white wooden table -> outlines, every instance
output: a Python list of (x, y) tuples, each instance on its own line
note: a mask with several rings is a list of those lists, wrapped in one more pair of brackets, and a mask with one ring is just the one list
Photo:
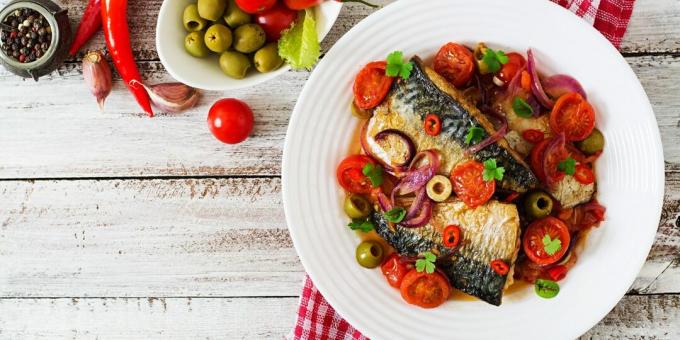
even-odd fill
[[(303, 272), (287, 230), (282, 208), (280, 170), (283, 142), (290, 113), (309, 72), (290, 72), (271, 82), (250, 89), (225, 93), (206, 92), (198, 108), (184, 114), (145, 118), (118, 78), (102, 114), (83, 83), (79, 61), (73, 59), (37, 84), (0, 71), (0, 339), (72, 338), (76, 339), (113, 338), (281, 338), (292, 326)], [(641, 80), (653, 104), (664, 142), (666, 165), (666, 196), (657, 237), (644, 269), (618, 306), (583, 338), (680, 338), (680, 0), (638, 0), (623, 46), (624, 55)], [(206, 127), (206, 114), (211, 103), (224, 95), (249, 101), (257, 115), (253, 137), (236, 147), (216, 142)], [(162, 0), (130, 0), (133, 48), (144, 77), (151, 83), (170, 80), (159, 61), (154, 46), (155, 20)], [(348, 3), (323, 46), (324, 50), (373, 10)], [(60, 0), (74, 18), (84, 9), (86, 0)], [(100, 35), (88, 47), (104, 48)]]

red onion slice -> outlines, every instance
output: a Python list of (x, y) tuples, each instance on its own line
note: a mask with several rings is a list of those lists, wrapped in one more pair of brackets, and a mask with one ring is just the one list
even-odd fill
[(402, 167), (407, 165), (411, 162), (415, 155), (415, 148), (414, 144), (410, 138), (402, 132), (398, 130), (394, 129), (386, 129), (376, 134), (374, 138), (375, 142), (381, 141), (386, 139), (390, 136), (394, 136), (398, 138), (406, 147), (407, 151), (406, 158), (400, 163), (396, 163), (392, 165), (395, 167)]
[(481, 150), (503, 138), (507, 134), (508, 130), (508, 122), (505, 116), (499, 114), (493, 111), (490, 111), (489, 114), (500, 121), (501, 125), (499, 129), (493, 134), (485, 139), (474, 145), (468, 148), (466, 151), (469, 154), (473, 154)]
[(425, 188), (421, 188), (416, 192), (416, 197), (407, 211), (404, 219), (407, 220), (412, 218), (416, 216), (422, 208), (424, 201), (427, 197), (426, 191)]
[(431, 200), (426, 197), (423, 202), (422, 206), (417, 215), (407, 220), (401, 222), (400, 225), (407, 228), (415, 228), (420, 227), (428, 223), (431, 218), (432, 214), (433, 205)]
[(530, 75), (531, 79), (531, 86), (533, 94), (534, 94), (539, 102), (546, 108), (550, 109), (554, 106), (554, 102), (545, 92), (540, 81), (536, 67), (536, 62), (533, 53), (530, 48), (527, 52), (527, 69)]
[(532, 108), (533, 113), (532, 116), (535, 117), (539, 117), (541, 114), (541, 106), (536, 99), (532, 94), (529, 94), (529, 95), (526, 101), (528, 105)]
[(393, 207), (392, 203), (388, 197), (383, 193), (382, 192), (378, 192), (377, 196), (378, 202), (383, 212), (387, 212), (393, 209)]
[[(412, 159), (415, 152), (415, 147), (413, 143), (409, 137), (397, 130), (392, 130), (398, 133), (400, 138), (403, 137), (402, 141), (406, 143), (409, 150), (409, 160), (405, 164), (399, 165), (395, 165), (389, 164), (384, 160), (377, 155), (371, 148), (368, 142), (368, 126), (370, 121), (367, 121), (363, 126), (360, 135), (360, 140), (362, 148), (364, 152), (372, 157), (380, 163), (387, 172), (396, 175), (403, 172), (407, 171), (408, 167), (407, 166), (408, 162)], [(378, 135), (383, 132), (389, 131), (391, 130), (386, 130), (376, 134), (375, 140), (377, 140)], [(381, 138), (385, 138), (388, 136), (385, 135)]]
[[(413, 159), (408, 169), (408, 172), (404, 173), (401, 180), (397, 186), (395, 186), (391, 194), (392, 202), (394, 203), (395, 195), (404, 195), (415, 192), (426, 185), (429, 180), (436, 174), (441, 162), (439, 153), (434, 150), (426, 150), (418, 153)], [(427, 157), (428, 164), (422, 166), (414, 170), (413, 169), (421, 162), (424, 157)]]
[(584, 99), (587, 99), (586, 92), (578, 81), (569, 75), (560, 74), (558, 75), (554, 75), (545, 79), (542, 84), (545, 92), (553, 98), (558, 98), (564, 94), (568, 93), (573, 92), (579, 93)]

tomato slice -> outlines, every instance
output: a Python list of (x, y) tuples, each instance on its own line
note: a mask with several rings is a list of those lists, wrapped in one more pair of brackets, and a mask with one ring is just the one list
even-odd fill
[(545, 181), (549, 186), (553, 186), (565, 177), (565, 173), (559, 170), (559, 163), (569, 157), (570, 155), (565, 145), (565, 139), (564, 134), (560, 134), (552, 139), (547, 145), (543, 157), (543, 169), (545, 176)]
[(521, 55), (517, 53), (513, 52), (507, 54), (508, 59), (507, 63), (503, 65), (497, 76), (503, 83), (508, 84), (517, 74), (521, 69), (523, 69), (526, 63), (526, 59)]
[(449, 225), (443, 230), (442, 235), (442, 240), (445, 247), (453, 248), (457, 246), (460, 242), (460, 237), (461, 231), (459, 226), (455, 225)]
[(429, 114), (425, 117), (424, 122), (424, 129), (427, 134), (431, 136), (438, 136), (441, 131), (442, 126), (441, 125), (441, 121), (438, 115), (434, 114)]
[(401, 285), (403, 279), (410, 270), (406, 262), (402, 260), (400, 256), (396, 253), (393, 253), (385, 259), (381, 267), (381, 271), (390, 285), (395, 288), (399, 289)]
[(347, 191), (352, 193), (365, 194), (370, 193), (373, 188), (370, 179), (363, 174), (363, 169), (366, 164), (375, 164), (375, 161), (370, 157), (363, 155), (354, 155), (348, 157), (341, 162), (337, 169), (337, 173), (336, 173), (339, 184)]
[(589, 136), (593, 130), (595, 125), (595, 115), (593, 107), (578, 93), (568, 93), (558, 98), (550, 114), (550, 127), (556, 133), (564, 133), (567, 141), (579, 141), (583, 140)]
[(386, 66), (386, 61), (376, 61), (368, 64), (359, 72), (355, 79), (353, 90), (355, 98), (355, 104), (360, 108), (365, 110), (374, 108), (380, 104), (388, 93), (394, 78), (389, 77), (385, 74)]
[(535, 129), (528, 129), (524, 131), (523, 130), (522, 135), (523, 139), (533, 144), (536, 144), (544, 140), (545, 136), (545, 135), (542, 131)]
[(474, 160), (457, 165), (450, 174), (450, 178), (453, 186), (453, 190), (459, 198), (465, 202), (468, 207), (474, 208), (487, 202), (491, 197), (495, 190), (495, 181), (484, 181), (483, 177), (484, 165)]
[(459, 87), (467, 83), (471, 78), (475, 69), (475, 65), (473, 53), (466, 47), (462, 45), (450, 42), (441, 47), (435, 57), (433, 66), (435, 71), (457, 87)]
[(509, 267), (503, 260), (497, 259), (492, 261), (491, 261), (490, 265), (493, 270), (498, 274), (502, 276), (507, 275), (509, 271)]
[(415, 269), (411, 269), (403, 279), (400, 289), (402, 298), (407, 302), (425, 308), (434, 308), (445, 302), (448, 298), (451, 290), (448, 281), (440, 273), (436, 272), (429, 274), (425, 272), (419, 272)]
[[(540, 265), (546, 265), (554, 263), (561, 259), (569, 248), (570, 240), (570, 236), (568, 228), (566, 224), (560, 220), (553, 217), (549, 216), (535, 221), (529, 225), (524, 233), (523, 242), (523, 249), (528, 258), (533, 262)], [(560, 247), (552, 255), (547, 252), (544, 243), (544, 239), (547, 234), (551, 240), (555, 240), (559, 239), (560, 243)]]
[(574, 176), (577, 181), (582, 184), (587, 185), (591, 184), (595, 182), (595, 176), (592, 170), (588, 167), (582, 164), (578, 164), (580, 165), (577, 165), (575, 171)]

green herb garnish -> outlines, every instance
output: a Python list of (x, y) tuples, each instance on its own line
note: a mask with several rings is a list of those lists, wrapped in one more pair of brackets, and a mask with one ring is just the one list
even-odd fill
[(559, 162), (558, 166), (558, 170), (568, 175), (573, 175), (575, 172), (575, 167), (576, 163), (575, 159), (569, 157)]
[(513, 101), (512, 106), (515, 113), (519, 116), (524, 118), (528, 118), (532, 117), (533, 113), (533, 108), (523, 99), (518, 96), (516, 96)]
[(501, 50), (495, 51), (491, 48), (487, 48), (482, 59), (482, 60), (487, 66), (488, 73), (494, 73), (498, 71), (502, 68), (502, 65), (506, 64), (509, 60), (508, 56)]
[(354, 219), (347, 225), (353, 230), (358, 230), (366, 233), (371, 231), (374, 230), (374, 226), (372, 222), (368, 219)]
[(535, 283), (535, 291), (540, 297), (548, 299), (555, 297), (559, 293), (560, 289), (559, 285), (555, 282), (550, 280), (541, 279), (537, 279)]
[(562, 248), (561, 241), (559, 238), (551, 239), (551, 238), (547, 233), (542, 240), (542, 242), (544, 246), (544, 250), (547, 254), (551, 256), (553, 255)]
[(419, 259), (417, 260), (415, 264), (416, 264), (416, 269), (419, 273), (424, 271), (429, 274), (430, 274), (434, 273), (435, 269), (435, 265), (436, 257), (434, 254), (429, 251), (423, 254), (425, 258)]
[(406, 210), (405, 209), (400, 207), (396, 207), (388, 211), (384, 214), (385, 218), (390, 222), (394, 223), (398, 223), (402, 221), (404, 218), (406, 214)]
[(482, 140), (484, 134), (484, 130), (483, 129), (479, 127), (474, 126), (469, 129), (469, 130), (465, 138), (465, 142), (466, 144), (477, 143)]
[(502, 180), (504, 175), (505, 170), (504, 167), (498, 167), (495, 159), (487, 159), (484, 163), (483, 180), (485, 181)]
[(383, 168), (379, 165), (375, 165), (368, 163), (362, 168), (362, 173), (369, 178), (373, 187), (379, 187), (383, 182)]
[(413, 67), (413, 63), (411, 62), (404, 63), (403, 54), (401, 51), (394, 51), (388, 55), (387, 60), (386, 75), (390, 77), (397, 77), (399, 76), (404, 79), (408, 79), (410, 76)]

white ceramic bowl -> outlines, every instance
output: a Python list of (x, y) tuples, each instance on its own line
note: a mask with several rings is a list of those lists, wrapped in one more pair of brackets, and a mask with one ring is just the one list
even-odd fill
[[(574, 339), (591, 328), (615, 306), (633, 282), (647, 256), (658, 226), (664, 187), (663, 154), (656, 120), (646, 94), (628, 64), (603, 36), (575, 15), (546, 0), (509, 1), (505, 0), (400, 0), (373, 14), (344, 35), (327, 54), (310, 77), (299, 98), (291, 119), (285, 143), (283, 161), (283, 198), (288, 227), (302, 263), (321, 293), (348, 322), (372, 339), (516, 339)], [(437, 309), (426, 310), (404, 303), (397, 290), (388, 285), (379, 270), (365, 270), (356, 263), (354, 252), (360, 240), (348, 227), (342, 207), (344, 195), (335, 178), (335, 168), (348, 153), (349, 143), (360, 122), (349, 111), (354, 75), (369, 61), (384, 59), (391, 51), (402, 50), (406, 56), (431, 56), (447, 41), (458, 41), (470, 45), (481, 40), (506, 50), (524, 51), (529, 47), (534, 48), (540, 69), (548, 74), (563, 73), (572, 75), (582, 83), (597, 113), (597, 122), (606, 139), (605, 151), (597, 165), (599, 200), (607, 209), (606, 221), (592, 232), (576, 265), (562, 282), (559, 296), (548, 300), (538, 297), (530, 288), (505, 296), (500, 308), (478, 301), (451, 300)]]
[[(156, 47), (161, 61), (166, 69), (176, 80), (193, 87), (205, 90), (232, 90), (252, 86), (274, 78), (284, 73), (290, 69), (289, 65), (284, 65), (276, 71), (265, 73), (260, 73), (252, 70), (245, 79), (233, 79), (223, 74), (219, 66), (217, 54), (206, 58), (194, 58), (187, 53), (184, 48), (184, 39), (187, 34), (182, 24), (182, 16), (185, 7), (198, 0), (165, 0), (161, 7), (157, 21), (156, 34)], [(315, 15), (320, 41), (324, 38), (330, 30), (339, 14), (342, 4), (335, 1), (328, 1), (315, 8)]]

